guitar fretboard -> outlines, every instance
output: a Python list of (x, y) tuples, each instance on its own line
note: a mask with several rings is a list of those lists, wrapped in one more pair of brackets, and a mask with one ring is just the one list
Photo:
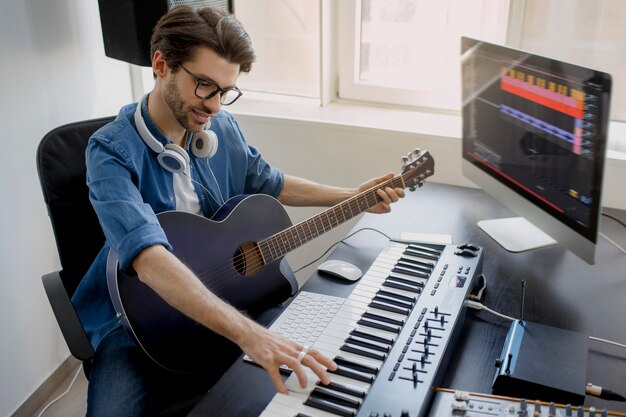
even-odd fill
[(399, 175), (391, 179), (358, 194), (334, 206), (323, 212), (259, 242), (258, 246), (266, 263), (280, 258), (291, 251), (364, 212), (383, 200), (375, 193), (379, 189), (388, 187), (395, 188), (405, 188), (404, 178)]

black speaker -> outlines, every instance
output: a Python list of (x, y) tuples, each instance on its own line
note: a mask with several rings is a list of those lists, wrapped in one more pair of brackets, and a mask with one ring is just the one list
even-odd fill
[(214, 6), (233, 12), (232, 0), (98, 0), (101, 24), (104, 42), (105, 56), (142, 66), (151, 66), (150, 47), (150, 39), (154, 27), (162, 15), (172, 8), (181, 5), (188, 5), (193, 7)]

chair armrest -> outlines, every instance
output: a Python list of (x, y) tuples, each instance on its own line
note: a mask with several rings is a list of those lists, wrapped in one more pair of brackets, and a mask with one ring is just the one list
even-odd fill
[(94, 351), (88, 338), (62, 281), (59, 271), (46, 274), (42, 277), (43, 285), (47, 296), (66, 343), (72, 355), (78, 359), (83, 361), (91, 359), (94, 355)]

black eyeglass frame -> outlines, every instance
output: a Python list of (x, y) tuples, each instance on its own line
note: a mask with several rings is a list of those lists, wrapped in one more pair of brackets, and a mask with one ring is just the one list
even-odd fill
[[(227, 106), (232, 104), (240, 98), (244, 93), (236, 87), (231, 87), (223, 89), (218, 84), (211, 80), (206, 80), (199, 77), (194, 74), (186, 68), (181, 64), (177, 65), (184, 70), (190, 77), (196, 81), (196, 87), (193, 93), (199, 98), (205, 100), (209, 99), (220, 93), (220, 105)], [(198, 89), (201, 85), (205, 87), (209, 87), (212, 86), (216, 88), (214, 92), (211, 93), (206, 96), (202, 96), (198, 94)], [(226, 96), (227, 92), (234, 92), (238, 94), (235, 97), (235, 98), (228, 102), (223, 101)]]

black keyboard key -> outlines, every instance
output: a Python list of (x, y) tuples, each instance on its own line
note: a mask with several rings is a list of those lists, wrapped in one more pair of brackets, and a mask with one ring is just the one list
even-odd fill
[(420, 250), (416, 250), (411, 248), (407, 248), (404, 253), (408, 255), (410, 255), (422, 258), (436, 261), (439, 259), (439, 255), (437, 255)]
[(317, 387), (312, 391), (311, 396), (321, 398), (332, 402), (332, 403), (356, 409), (360, 408), (361, 401), (354, 399), (342, 394), (337, 393), (324, 387)]
[(346, 343), (339, 348), (342, 351), (351, 353), (377, 360), (382, 361), (386, 358), (386, 354), (377, 352), (372, 350), (349, 343)]
[(409, 303), (414, 303), (417, 301), (416, 297), (407, 296), (399, 293), (387, 290), (381, 289), (377, 292), (377, 295), (383, 295), (388, 297), (392, 297)]
[(380, 322), (365, 318), (361, 318), (358, 322), (360, 325), (369, 327), (389, 332), (398, 334), (400, 331), (400, 327), (398, 326), (389, 325), (381, 323)]
[(364, 347), (369, 349), (378, 351), (388, 353), (390, 349), (388, 345), (382, 344), (364, 339), (357, 336), (349, 336), (345, 341), (345, 343), (349, 343), (355, 345)]
[(378, 373), (379, 368), (375, 366), (356, 361), (352, 359), (341, 356), (337, 356), (333, 359), (337, 365), (345, 366), (346, 367), (361, 372), (374, 375)]
[(361, 398), (365, 398), (366, 394), (366, 391), (361, 390), (355, 387), (351, 387), (346, 385), (335, 382), (332, 382), (327, 385), (321, 385), (318, 382), (318, 386), (322, 386), (329, 389), (351, 395), (357, 397)]
[(356, 415), (355, 410), (350, 408), (338, 405), (324, 399), (311, 396), (307, 399), (304, 404), (311, 407), (334, 414), (345, 417), (352, 417)]
[(393, 288), (402, 290), (419, 294), (422, 292), (422, 289), (418, 287), (410, 286), (395, 282), (389, 279), (388, 279), (382, 283), (382, 286), (390, 288)]
[(396, 265), (405, 267), (417, 272), (420, 272), (427, 275), (428, 277), (432, 271), (432, 269), (419, 265), (415, 263), (410, 260), (404, 258), (400, 258), (402, 259), (398, 260)]
[(408, 249), (411, 249), (420, 251), (432, 254), (433, 255), (440, 256), (442, 252), (441, 250), (435, 249), (425, 245), (415, 244), (416, 243), (411, 243), (408, 245)]
[(397, 265), (391, 270), (394, 272), (402, 273), (403, 274), (420, 278), (428, 278), (430, 275), (422, 272), (416, 271), (411, 268), (406, 267), (401, 265)]
[(374, 380), (374, 376), (351, 369), (344, 366), (338, 365), (336, 370), (333, 371), (329, 370), (327, 372), (343, 376), (348, 378), (367, 383), (371, 384)]
[(411, 310), (414, 304), (403, 301), (402, 301), (395, 298), (379, 294), (376, 294), (373, 299), (373, 301), (377, 301), (388, 304), (394, 305), (398, 307), (408, 309), (406, 310)]
[(391, 272), (387, 278), (387, 280), (393, 280), (402, 283), (406, 285), (413, 286), (421, 288), (423, 288), (425, 285), (422, 279), (418, 280), (414, 280), (410, 278), (404, 276), (400, 276), (396, 274), (392, 273)]
[(393, 305), (377, 301), (374, 301), (370, 302), (369, 307), (398, 314), (402, 315), (407, 316), (410, 314), (410, 309), (403, 308), (394, 306)]
[(373, 320), (391, 324), (395, 326), (401, 326), (404, 324), (404, 320), (401, 320), (388, 317), (369, 312), (365, 312), (362, 316), (363, 318), (367, 318)]
[[(409, 258), (405, 257), (400, 258), (408, 261), (428, 269), (432, 271), (437, 263), (422, 261), (423, 260), (418, 260), (413, 257)], [(405, 252), (404, 254), (408, 256), (412, 256)]]
[(354, 329), (349, 333), (354, 336), (358, 336), (364, 338), (374, 341), (386, 344), (390, 346), (392, 345), (395, 340), (394, 338), (390, 337), (384, 337), (382, 336), (369, 333), (363, 330)]

